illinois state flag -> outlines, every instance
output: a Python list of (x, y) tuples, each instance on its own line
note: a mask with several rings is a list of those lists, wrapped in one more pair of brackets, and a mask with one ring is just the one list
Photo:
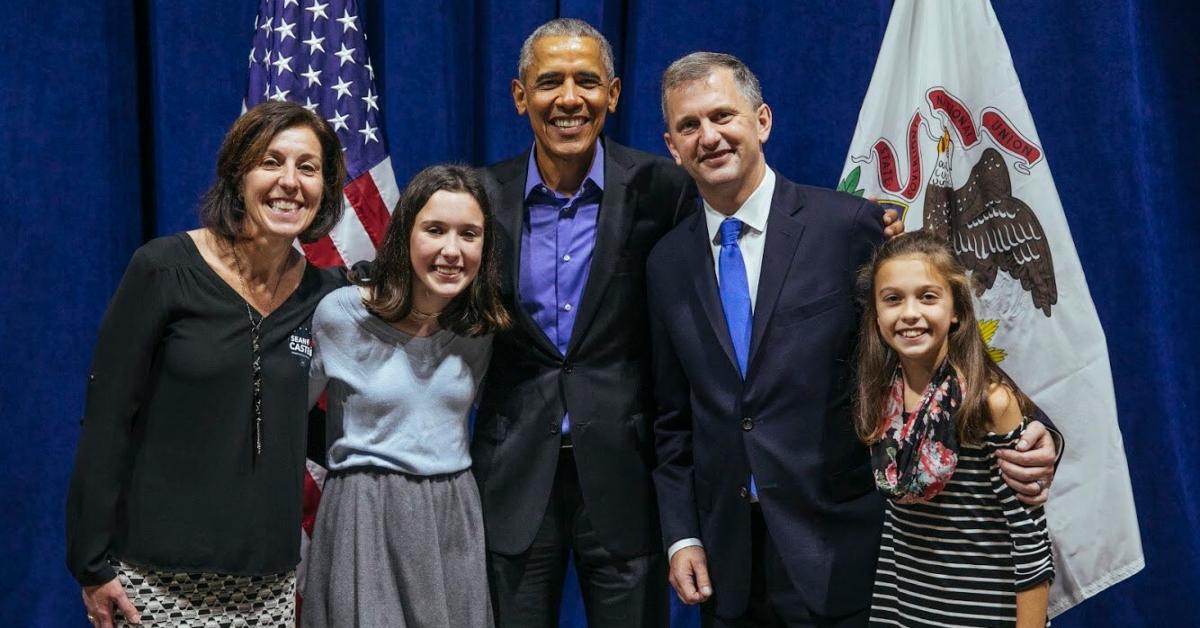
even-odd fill
[(901, 211), (908, 232), (922, 227), (943, 234), (978, 283), (976, 304), (983, 334), (993, 357), (1058, 425), (1068, 442), (1046, 508), (1057, 573), (1051, 592), (1050, 615), (1056, 615), (1143, 568), (1144, 560), (1116, 408), (1106, 344), (1050, 170), (1019, 83), (1003, 33), (990, 4), (985, 1), (928, 2), (896, 1), (841, 177), (840, 190), (869, 197)]

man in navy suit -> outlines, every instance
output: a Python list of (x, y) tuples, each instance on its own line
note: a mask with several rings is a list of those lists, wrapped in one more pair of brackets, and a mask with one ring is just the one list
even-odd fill
[[(725, 54), (695, 53), (676, 61), (664, 74), (662, 88), (666, 143), (674, 159), (694, 178), (704, 206), (663, 237), (648, 257), (647, 281), (657, 413), (655, 429), (658, 464), (654, 474), (671, 583), (683, 602), (703, 604), (704, 626), (866, 626), (882, 520), (882, 499), (874, 488), (867, 451), (856, 438), (850, 416), (855, 334), (859, 312), (854, 299), (854, 274), (883, 239), (880, 206), (856, 197), (790, 182), (767, 167), (762, 149), (771, 132), (772, 110), (763, 102), (758, 80), (740, 60)], [(1030, 439), (1037, 442), (1013, 487), (1036, 494), (1051, 475), (1055, 447), (1040, 425)]]

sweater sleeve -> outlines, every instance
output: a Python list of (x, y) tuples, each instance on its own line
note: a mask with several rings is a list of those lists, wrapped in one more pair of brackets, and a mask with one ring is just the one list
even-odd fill
[[(308, 385), (307, 407), (311, 409), (317, 404), (326, 387), (328, 380), (324, 365), (324, 350), (319, 341), (315, 345), (313, 356), (310, 363), (310, 367)], [(313, 337), (316, 341), (318, 337), (314, 325)]]
[(335, 290), (326, 295), (318, 304), (312, 317), (311, 330), (314, 350), (310, 365), (307, 403), (310, 409), (316, 405), (327, 387), (329, 379), (327, 364), (338, 364), (337, 354), (338, 349), (333, 340), (340, 318), (341, 308), (338, 303), (342, 293)]
[(155, 355), (166, 324), (167, 312), (163, 297), (162, 271), (144, 247), (135, 253), (102, 320), (87, 384), (85, 408), (75, 463), (69, 486), (66, 507), (66, 551), (68, 569), (82, 586), (103, 584), (116, 576), (108, 562), (108, 555), (118, 519), (118, 504), (133, 453), (131, 445), (135, 418), (145, 399)]
[[(992, 456), (990, 483), (993, 491), (998, 497), (1003, 510), (1012, 544), (1012, 553), (1015, 570), (1015, 589), (1021, 592), (1044, 582), (1054, 580), (1054, 569), (1051, 544), (1043, 506), (1027, 506), (1018, 500), (1014, 491), (1009, 487), (1000, 474), (997, 460)], [(988, 434), (987, 441), (989, 448), (993, 450), (1012, 447), (1020, 436), (1022, 427), (1006, 435)]]

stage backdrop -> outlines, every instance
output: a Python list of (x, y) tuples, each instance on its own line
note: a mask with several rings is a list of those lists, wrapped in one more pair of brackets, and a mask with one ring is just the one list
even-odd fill
[[(0, 266), (10, 269), (0, 302), (0, 416), (4, 422), (0, 590), (0, 624), (30, 626), (84, 626), (79, 592), (63, 566), (63, 502), (78, 430), (86, 372), (99, 319), (132, 251), (149, 237), (196, 226), (196, 201), (211, 179), (216, 148), (240, 108), (256, 4), (248, 0), (130, 3), (45, 1), (8, 3), (0, 28), (0, 249)], [(1193, 2), (1158, 2), (1051, 3), (1013, 0), (995, 5), (1057, 185), (1107, 339), (1147, 562), (1146, 570), (1056, 619), (1058, 627), (1190, 625), (1200, 614), (1200, 433), (1197, 316), (1200, 257), (1197, 246), (1200, 169), (1197, 96), (1200, 92), (1200, 17)], [(801, 182), (835, 187), (890, 10), (890, 2), (608, 2), (384, 1), (361, 2), (394, 166), (400, 184), (424, 165), (448, 159), (482, 164), (517, 153), (531, 143), (527, 122), (514, 114), (508, 92), (520, 42), (538, 23), (558, 15), (580, 17), (600, 27), (613, 42), (624, 87), (618, 114), (607, 125), (611, 138), (663, 154), (657, 78), (672, 58), (697, 49), (725, 51), (741, 56), (760, 76), (776, 117), (767, 160), (782, 173)], [(577, 599), (567, 599), (563, 625), (582, 625)], [(1093, 516), (1106, 516), (1102, 501)]]

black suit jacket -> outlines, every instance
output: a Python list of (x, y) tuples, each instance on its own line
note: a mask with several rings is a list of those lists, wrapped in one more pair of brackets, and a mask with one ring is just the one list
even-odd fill
[(797, 591), (813, 611), (825, 615), (845, 614), (869, 604), (882, 520), (882, 499), (874, 489), (867, 450), (856, 438), (851, 422), (853, 351), (860, 312), (854, 297), (854, 274), (882, 240), (881, 208), (861, 198), (793, 183), (779, 176), (767, 221), (765, 246), (753, 320), (747, 378), (740, 378), (722, 309), (703, 212), (698, 212), (665, 236), (651, 254), (647, 269), (658, 411), (655, 426), (659, 464), (654, 473), (665, 543), (696, 536), (704, 543), (714, 587), (713, 607), (718, 616), (731, 617), (743, 613), (749, 595), (751, 564), (750, 506), (745, 489), (752, 470), (767, 527)]
[(569, 410), (574, 452), (584, 503), (602, 545), (617, 556), (634, 557), (661, 548), (651, 473), (654, 458), (650, 423), (653, 411), (645, 295), (645, 258), (654, 244), (684, 215), (695, 208), (695, 188), (682, 170), (663, 158), (605, 141), (605, 178), (592, 262), (566, 355), (561, 354), (520, 305), (518, 285), (521, 235), (525, 222), (524, 195), (529, 152), (484, 169), (496, 214), (503, 301), (515, 320), (512, 330), (497, 335), (477, 419), (472, 447), (474, 473), (480, 488), (489, 550), (505, 554), (521, 553), (530, 546), (547, 506), (559, 456), (561, 418)]

